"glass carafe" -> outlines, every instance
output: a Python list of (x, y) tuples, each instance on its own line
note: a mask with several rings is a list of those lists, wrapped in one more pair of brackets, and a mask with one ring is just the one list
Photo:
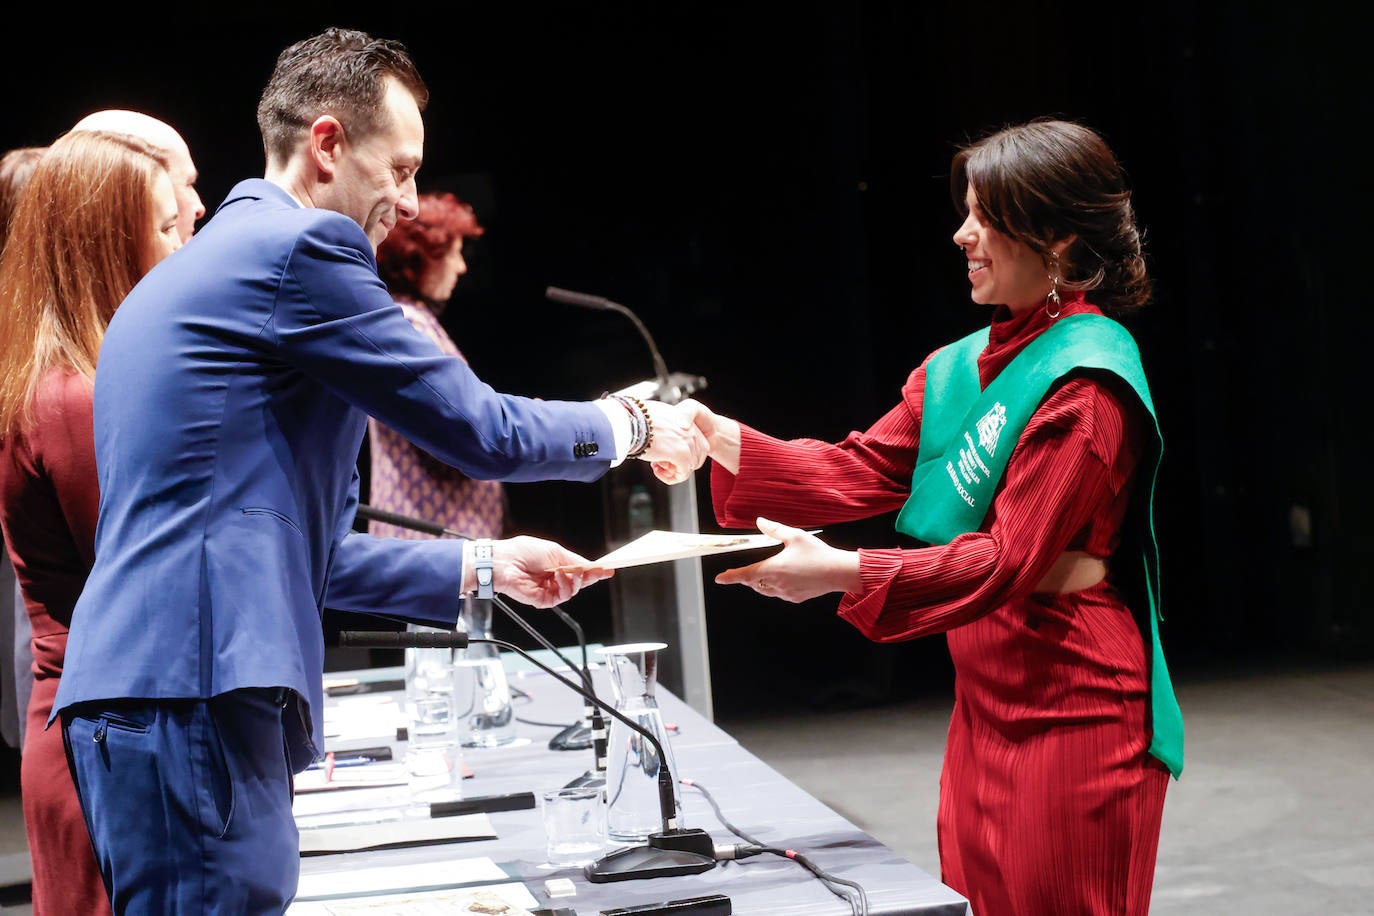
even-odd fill
[[(454, 652), (453, 671), (453, 690), (457, 711), (463, 731), (463, 745), (469, 747), (495, 747), (510, 744), (516, 740), (515, 722), (509, 685), (498, 647), (488, 643), (475, 643)], [(458, 624), (471, 638), (491, 639), (491, 601), (467, 597)]]
[(664, 828), (658, 786), (660, 769), (666, 766), (673, 781), (674, 817), (680, 817), (681, 803), (677, 772), (665, 726), (655, 696), (658, 654), (667, 644), (650, 642), (603, 647), (600, 651), (609, 666), (617, 711), (653, 735), (662, 747), (664, 759), (660, 760), (658, 751), (643, 735), (613, 717), (609, 723), (607, 773), (607, 835), (610, 840), (620, 843), (636, 843)]

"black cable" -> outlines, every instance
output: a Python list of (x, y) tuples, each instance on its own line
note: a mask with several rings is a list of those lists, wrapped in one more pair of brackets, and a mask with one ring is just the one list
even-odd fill
[[(855, 916), (868, 916), (868, 902), (863, 888), (856, 882), (830, 874), (821, 869), (802, 854), (794, 850), (771, 847), (763, 847), (764, 851), (794, 860), (813, 873), (836, 895), (847, 902)], [(857, 906), (854, 900), (834, 888), (832, 884), (851, 887), (858, 895)]]
[(538, 727), (563, 728), (567, 726), (567, 723), (562, 723), (544, 722), (516, 717), (516, 721), (525, 724)]
[[(692, 780), (684, 778), (679, 782), (700, 792), (710, 805), (722, 825), (732, 833), (756, 848), (746, 851), (745, 855), (767, 852), (791, 859), (813, 873), (831, 893), (848, 904), (854, 916), (868, 916), (869, 911), (866, 891), (856, 882), (829, 874), (798, 852), (770, 846), (744, 832), (728, 820), (713, 797), (704, 787)], [(857, 893), (857, 901), (838, 889), (833, 884), (851, 888)]]
[[(537, 727), (564, 728), (568, 725), (564, 722), (555, 723), (539, 721), (515, 716), (515, 721), (524, 724)], [(509, 688), (511, 693), (513, 702), (518, 699), (528, 703), (533, 702), (533, 698), (530, 693), (513, 685)]]

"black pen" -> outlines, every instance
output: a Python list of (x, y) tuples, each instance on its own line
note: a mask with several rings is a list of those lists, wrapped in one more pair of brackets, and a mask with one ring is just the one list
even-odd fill
[[(364, 748), (346, 752), (348, 756), (333, 756), (333, 766), (355, 766), (375, 762), (392, 760), (393, 756), (390, 747), (378, 747), (374, 748)], [(326, 767), (326, 759), (321, 759), (308, 765), (307, 769), (322, 769)]]

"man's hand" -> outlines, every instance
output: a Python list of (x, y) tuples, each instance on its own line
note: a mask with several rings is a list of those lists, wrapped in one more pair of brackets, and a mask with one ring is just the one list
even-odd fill
[(588, 560), (554, 542), (529, 536), (519, 536), (508, 539), (493, 541), (493, 586), (496, 591), (538, 608), (552, 607), (569, 599), (585, 586), (612, 576), (613, 570), (596, 567)]
[(808, 532), (759, 517), (756, 522), (760, 531), (783, 542), (783, 550), (769, 558), (749, 566), (727, 570), (714, 577), (717, 584), (744, 584), (762, 595), (797, 603), (831, 592), (861, 591), (858, 553), (831, 547)]

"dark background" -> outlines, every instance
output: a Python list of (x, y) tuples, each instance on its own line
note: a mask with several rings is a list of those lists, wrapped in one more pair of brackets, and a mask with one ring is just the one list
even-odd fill
[[(1286, 658), (1369, 658), (1374, 652), (1374, 540), (1369, 535), (1368, 411), (1362, 377), (1370, 320), (1369, 151), (1361, 127), (1370, 117), (1367, 24), (1322, 5), (1180, 2), (1119, 6), (1055, 2), (968, 5), (805, 1), (786, 4), (596, 2), (343, 6), (308, 13), (266, 4), (127, 10), (102, 18), (71, 16), (7, 36), (10, 94), (0, 147), (46, 143), (93, 108), (136, 107), (166, 119), (186, 136), (201, 172), (200, 191), (211, 211), (237, 180), (263, 171), (255, 103), (280, 48), (332, 24), (405, 41), (432, 90), (421, 190), (453, 189), (472, 202), (488, 234), (465, 249), (470, 267), (445, 320), (479, 374), (503, 391), (579, 400), (651, 375), (646, 349), (629, 321), (546, 301), (547, 284), (598, 294), (633, 307), (654, 335), (670, 369), (704, 375), (706, 403), (775, 435), (837, 439), (890, 408), (906, 375), (934, 347), (986, 323), (988, 311), (970, 303), (945, 174), (955, 146), (988, 128), (1051, 113), (1100, 129), (1130, 174), (1157, 284), (1157, 301), (1130, 324), (1140, 340), (1166, 440), (1156, 519), (1162, 552), (1166, 650), (1179, 671)], [(717, 716), (728, 717), (758, 702), (817, 706), (883, 702), (949, 686), (943, 639), (875, 647), (833, 616), (836, 595), (793, 606), (709, 583), (730, 562), (704, 561)], [(509, 486), (514, 525), (595, 557), (607, 548), (602, 484), (542, 483)], [(594, 639), (610, 639), (610, 588), (596, 585), (567, 604)], [(826, 530), (831, 542), (850, 547), (896, 545), (891, 516)], [(716, 531), (705, 472), (698, 477), (702, 529)]]

